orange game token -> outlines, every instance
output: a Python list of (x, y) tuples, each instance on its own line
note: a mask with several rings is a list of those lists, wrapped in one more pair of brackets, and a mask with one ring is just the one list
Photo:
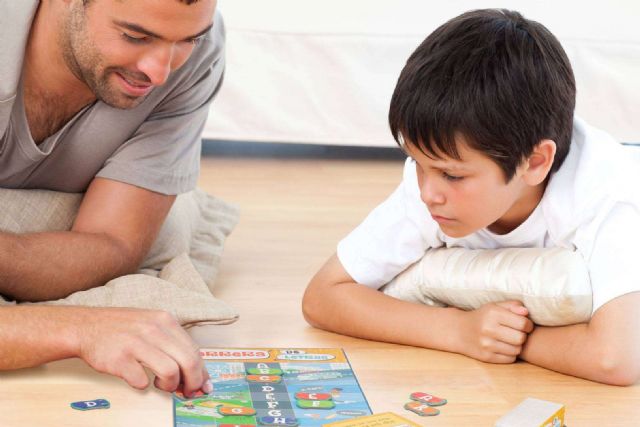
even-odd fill
[(218, 409), (219, 414), (225, 416), (231, 416), (235, 415), (240, 416), (251, 416), (256, 414), (256, 410), (252, 408), (248, 407), (239, 407), (220, 406)]
[(247, 375), (245, 379), (249, 382), (271, 383), (279, 383), (282, 381), (282, 377), (277, 375)]
[(439, 414), (440, 412), (439, 410), (428, 405), (418, 402), (413, 401), (408, 403), (404, 405), (404, 408), (421, 416), (434, 416)]

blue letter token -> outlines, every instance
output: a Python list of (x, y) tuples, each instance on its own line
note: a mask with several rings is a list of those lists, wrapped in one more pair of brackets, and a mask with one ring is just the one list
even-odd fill
[(110, 403), (105, 399), (95, 399), (97, 400), (82, 401), (74, 402), (70, 404), (71, 408), (78, 410), (84, 410), (82, 411), (97, 409), (106, 409), (110, 408)]

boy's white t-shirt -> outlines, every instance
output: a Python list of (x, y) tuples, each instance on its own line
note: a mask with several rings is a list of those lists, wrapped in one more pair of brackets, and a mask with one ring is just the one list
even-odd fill
[(442, 247), (462, 247), (470, 249), (491, 249), (507, 247), (563, 247), (578, 251), (583, 257), (588, 266), (593, 294), (593, 312), (614, 298), (640, 289), (640, 256), (636, 246), (640, 244), (640, 165), (629, 156), (629, 151), (606, 133), (590, 126), (576, 117), (570, 151), (560, 169), (551, 177), (541, 201), (526, 221), (508, 234), (498, 235), (484, 228), (462, 238), (453, 238), (444, 234), (430, 215), (426, 206), (421, 200), (414, 160), (406, 159), (402, 182), (388, 198), (371, 212), (363, 222), (338, 244), (337, 255), (344, 268), (356, 282), (378, 289), (423, 256), (428, 249)]

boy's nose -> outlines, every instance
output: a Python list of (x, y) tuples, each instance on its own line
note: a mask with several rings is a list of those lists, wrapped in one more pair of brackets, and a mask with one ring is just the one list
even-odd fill
[(432, 180), (423, 179), (421, 185), (421, 198), (424, 203), (428, 206), (441, 205), (445, 203), (446, 199), (443, 192), (439, 190), (435, 184)]

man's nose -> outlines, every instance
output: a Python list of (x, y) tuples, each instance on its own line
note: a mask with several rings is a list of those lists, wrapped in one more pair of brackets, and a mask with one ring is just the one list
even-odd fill
[(163, 46), (158, 46), (144, 56), (138, 63), (138, 69), (146, 75), (154, 86), (159, 86), (165, 83), (169, 76), (172, 70), (172, 65), (174, 53), (174, 49), (173, 45), (161, 45)]

